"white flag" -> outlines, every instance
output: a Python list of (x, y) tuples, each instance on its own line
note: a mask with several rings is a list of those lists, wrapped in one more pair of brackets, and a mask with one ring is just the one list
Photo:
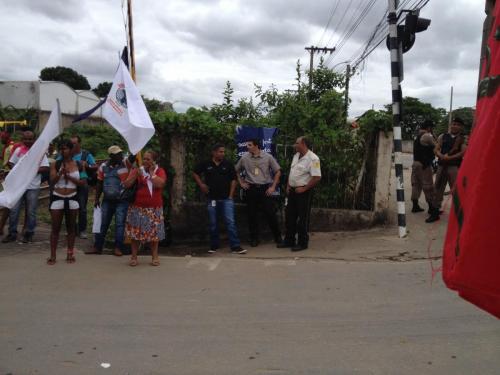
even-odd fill
[(45, 155), (50, 143), (61, 133), (60, 118), (60, 109), (58, 100), (41, 134), (25, 155), (17, 162), (7, 176), (3, 184), (4, 189), (0, 194), (0, 207), (6, 207), (10, 209), (16, 204), (25, 192), (32, 181), (38, 173), (41, 162)]
[(142, 149), (155, 133), (155, 130), (146, 107), (124, 63), (121, 59), (119, 66), (106, 102), (103, 108), (103, 116), (127, 141), (131, 153), (136, 154)]

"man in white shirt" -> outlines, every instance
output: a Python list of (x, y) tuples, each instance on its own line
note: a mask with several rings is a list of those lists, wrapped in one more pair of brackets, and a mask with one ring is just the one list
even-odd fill
[[(36, 214), (41, 181), (41, 173), (48, 172), (49, 168), (49, 164), (46, 155), (44, 155), (40, 163), (38, 173), (32, 181), (23, 195), (16, 205), (11, 210), (9, 216), (9, 234), (1, 241), (4, 243), (15, 241), (17, 240), (17, 229), (22, 202), (24, 202), (26, 206), (27, 217), (26, 224), (26, 230), (21, 241), (24, 243), (32, 242), (33, 237), (36, 224)], [(15, 164), (24, 157), (35, 141), (35, 137), (33, 131), (24, 131), (22, 139), (22, 145), (16, 148), (9, 161), (9, 167), (13, 168)]]
[[(308, 231), (310, 210), (312, 195), (312, 190), (319, 182), (321, 178), (321, 174), (320, 161), (319, 157), (310, 150), (311, 145), (309, 140), (305, 136), (297, 138), (294, 146), (296, 153), (293, 158), (288, 180), (287, 187), (288, 202), (286, 208), (286, 233), (284, 241), (278, 245), (278, 248), (285, 248), (290, 247), (292, 251), (301, 251), (307, 249), (309, 240)], [(296, 244), (296, 234), (298, 241)]]

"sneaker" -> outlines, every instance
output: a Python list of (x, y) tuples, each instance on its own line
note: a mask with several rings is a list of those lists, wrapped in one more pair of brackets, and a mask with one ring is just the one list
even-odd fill
[(247, 250), (240, 247), (236, 247), (231, 249), (231, 253), (236, 254), (243, 254), (247, 253)]
[(10, 234), (10, 232), (7, 236), (2, 239), (2, 243), (6, 243), (13, 242), (17, 240), (17, 235), (15, 234)]
[(217, 248), (210, 248), (208, 251), (209, 254), (213, 254), (217, 252)]
[(83, 232), (80, 232), (79, 237), (82, 239), (88, 239), (88, 236), (86, 232), (85, 231), (81, 231)]
[(33, 241), (33, 234), (29, 233), (26, 233), (22, 238), (21, 242), (24, 243), (32, 243)]
[(306, 245), (304, 245), (298, 244), (296, 245), (291, 248), (291, 251), (296, 252), (305, 250), (309, 247)]

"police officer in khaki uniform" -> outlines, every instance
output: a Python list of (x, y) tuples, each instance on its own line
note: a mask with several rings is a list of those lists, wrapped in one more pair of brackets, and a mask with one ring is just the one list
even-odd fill
[(456, 116), (453, 120), (448, 133), (439, 136), (435, 150), (435, 154), (439, 160), (439, 164), (435, 179), (434, 188), (434, 200), (432, 209), (430, 215), (426, 220), (427, 223), (431, 223), (440, 219), (440, 210), (446, 185), (453, 189), (455, 184), (459, 168), (466, 150), (465, 138), (463, 134), (464, 121)]
[[(320, 160), (317, 155), (310, 150), (311, 145), (309, 140), (305, 136), (297, 138), (294, 146), (296, 153), (293, 158), (287, 185), (288, 202), (286, 208), (286, 233), (284, 241), (277, 246), (280, 248), (286, 248), (290, 247), (292, 251), (299, 251), (307, 249), (309, 237), (308, 232), (310, 210), (313, 187), (318, 184), (321, 178)], [(298, 241), (296, 244), (296, 235), (298, 235)]]
[[(281, 235), (276, 214), (276, 209), (273, 195), (275, 191), (281, 175), (281, 169), (279, 165), (272, 155), (260, 149), (260, 140), (253, 139), (247, 142), (247, 150), (249, 151), (242, 156), (235, 166), (240, 186), (246, 191), (246, 199), (250, 237), (250, 244), (253, 248), (259, 244), (259, 212), (263, 212), (266, 219), (271, 230), (276, 243), (281, 243)], [(245, 175), (243, 178), (240, 173), (244, 171)]]
[(414, 160), (412, 167), (411, 181), (412, 185), (412, 193), (411, 197), (413, 205), (412, 212), (415, 213), (424, 211), (424, 209), (419, 206), (418, 202), (423, 189), (427, 203), (429, 206), (429, 214), (432, 209), (434, 188), (433, 185), (433, 178), (432, 163), (435, 157), (434, 150), (436, 143), (435, 139), (432, 133), (432, 129), (434, 126), (433, 120), (426, 120), (420, 127), (418, 135), (414, 142), (413, 150)]

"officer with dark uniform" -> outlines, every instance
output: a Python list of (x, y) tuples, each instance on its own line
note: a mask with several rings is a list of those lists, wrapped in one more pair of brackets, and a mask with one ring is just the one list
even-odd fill
[(466, 150), (465, 138), (463, 134), (464, 121), (456, 116), (453, 120), (448, 133), (440, 135), (435, 150), (435, 154), (438, 158), (438, 169), (436, 175), (434, 187), (434, 203), (430, 215), (426, 220), (427, 224), (435, 221), (439, 220), (440, 210), (445, 190), (447, 183), (452, 190), (455, 184), (459, 168)]
[(418, 202), (423, 189), (425, 198), (429, 206), (429, 213), (431, 213), (432, 209), (434, 189), (433, 184), (433, 176), (432, 163), (435, 157), (434, 151), (436, 144), (432, 131), (434, 124), (432, 120), (426, 120), (420, 127), (418, 135), (414, 142), (413, 150), (414, 160), (412, 167), (411, 181), (412, 185), (412, 193), (411, 197), (413, 205), (412, 212), (415, 213), (424, 211), (424, 209), (420, 207)]

